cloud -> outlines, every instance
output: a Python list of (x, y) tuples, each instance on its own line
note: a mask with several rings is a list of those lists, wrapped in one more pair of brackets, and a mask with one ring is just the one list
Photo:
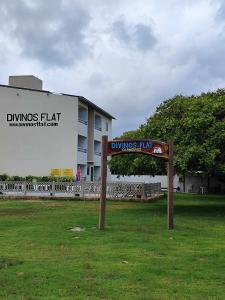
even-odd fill
[(153, 33), (151, 28), (150, 25), (143, 24), (141, 23), (133, 25), (131, 24), (126, 23), (123, 18), (120, 18), (120, 19), (114, 22), (112, 26), (112, 35), (117, 39), (124, 45), (122, 46), (130, 46), (137, 50), (144, 51), (150, 50), (157, 42), (157, 40)]
[(225, 6), (222, 0), (169, 0), (165, 1), (153, 0), (132, 1), (128, 0), (116, 0), (112, 1), (98, 0), (38, 0), (0, 0), (0, 56), (1, 68), (0, 79), (2, 83), (10, 74), (34, 74), (43, 80), (45, 89), (61, 92), (83, 95), (116, 117), (113, 128), (114, 135), (118, 135), (127, 130), (135, 129), (148, 118), (162, 101), (181, 93), (187, 95), (225, 87), (225, 64), (224, 60), (225, 46)]
[(32, 59), (38, 60), (43, 66), (48, 68), (53, 67), (67, 67), (72, 65), (89, 54), (89, 46), (85, 40), (85, 31), (88, 27), (90, 22), (90, 17), (87, 11), (70, 1), (70, 5), (65, 5), (65, 1), (59, 0), (50, 0), (46, 1), (42, 0), (36, 1), (20, 0), (18, 1), (4, 2), (2, 8), (2, 14), (8, 21), (8, 26), (4, 28), (7, 34), (10, 34), (12, 38), (16, 39), (20, 47), (21, 54), (25, 57)]
[(225, 22), (225, 3), (222, 1), (218, 1), (216, 4), (217, 9), (217, 13), (216, 15), (217, 19), (218, 19), (223, 22)]

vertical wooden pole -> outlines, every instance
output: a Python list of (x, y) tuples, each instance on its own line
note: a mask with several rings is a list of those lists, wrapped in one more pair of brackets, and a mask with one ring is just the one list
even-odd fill
[(173, 178), (174, 174), (173, 165), (173, 142), (171, 141), (168, 142), (169, 147), (169, 151), (168, 168), (168, 190), (167, 209), (167, 226), (168, 230), (172, 230), (174, 227), (174, 216), (173, 197), (173, 192), (174, 194), (173, 187)]
[(105, 216), (106, 202), (106, 198), (107, 178), (107, 161), (108, 141), (108, 137), (106, 136), (102, 136), (102, 145), (101, 164), (101, 189), (100, 198), (99, 217), (99, 230), (104, 230), (105, 228)]

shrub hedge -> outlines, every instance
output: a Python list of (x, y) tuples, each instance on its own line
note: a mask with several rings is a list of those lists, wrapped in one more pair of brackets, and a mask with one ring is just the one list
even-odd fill
[(24, 177), (20, 176), (10, 176), (6, 174), (0, 174), (0, 181), (18, 181), (41, 182), (53, 182), (51, 181), (60, 182), (68, 182), (73, 181), (76, 179), (73, 177), (63, 177), (45, 176), (35, 176), (29, 175)]

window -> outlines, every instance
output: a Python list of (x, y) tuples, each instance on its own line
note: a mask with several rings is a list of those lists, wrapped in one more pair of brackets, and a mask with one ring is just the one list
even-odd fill
[(94, 154), (100, 156), (101, 156), (101, 142), (95, 140), (94, 143)]
[(108, 123), (107, 121), (105, 125), (105, 129), (108, 133), (108, 126), (109, 128)]
[(87, 138), (83, 136), (79, 135), (78, 136), (78, 151), (81, 152), (87, 153)]
[(87, 109), (83, 108), (85, 107), (79, 106), (78, 113), (78, 118), (79, 122), (83, 123), (83, 124), (87, 125), (88, 121), (87, 122), (88, 116), (88, 114)]
[(95, 114), (95, 129), (101, 131), (102, 131), (102, 120), (100, 116)]

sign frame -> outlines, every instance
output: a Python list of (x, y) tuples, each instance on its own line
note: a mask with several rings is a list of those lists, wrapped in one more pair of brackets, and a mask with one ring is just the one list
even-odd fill
[(173, 201), (174, 197), (173, 180), (174, 173), (173, 162), (173, 142), (169, 141), (166, 143), (161, 141), (142, 139), (116, 139), (108, 142), (108, 136), (103, 135), (102, 138), (102, 144), (101, 167), (101, 191), (100, 195), (99, 218), (99, 230), (104, 230), (105, 228), (106, 197), (107, 181), (107, 156), (112, 156), (133, 153), (143, 154), (162, 159), (167, 162), (167, 184), (168, 188), (167, 199), (167, 229), (171, 231), (174, 227), (174, 206)]

